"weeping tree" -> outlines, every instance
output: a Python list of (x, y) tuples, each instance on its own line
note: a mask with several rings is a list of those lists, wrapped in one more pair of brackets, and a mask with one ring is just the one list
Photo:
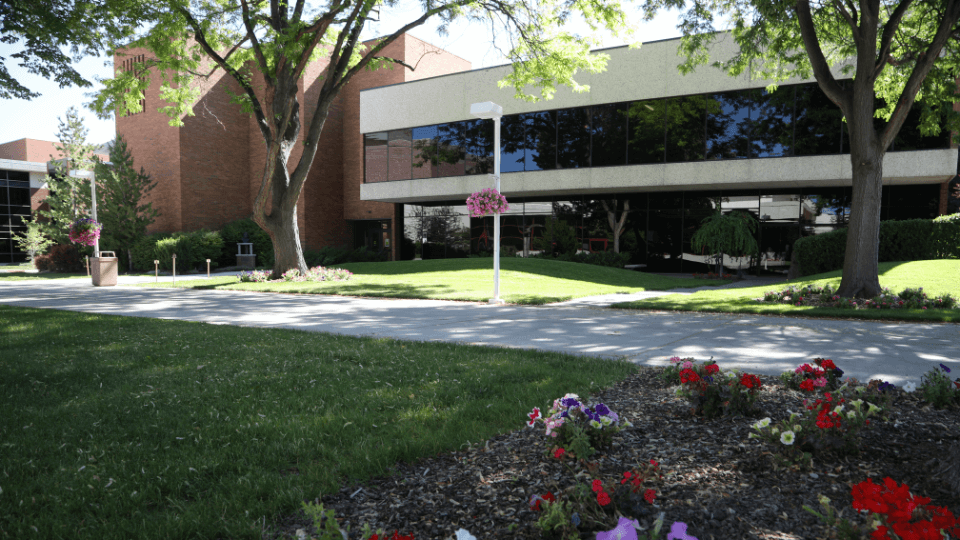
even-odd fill
[[(438, 23), (441, 34), (456, 20), (487, 25), (508, 44), (506, 54), (514, 69), (500, 82), (501, 87), (514, 87), (517, 99), (533, 100), (551, 98), (560, 84), (581, 92), (589, 89), (575, 81), (577, 71), (599, 72), (606, 68), (607, 55), (589, 53), (590, 46), (598, 44), (600, 31), (629, 35), (624, 12), (617, 0), (428, 0), (418, 1), (418, 14), (405, 21), (392, 20), (391, 8), (398, 7), (399, 0), (329, 0), (309, 4), (304, 0), (162, 0), (156, 2), (153, 25), (127, 46), (148, 48), (151, 57), (105, 82), (91, 107), (104, 115), (137, 113), (150, 77), (137, 77), (145, 69), (157, 69), (164, 83), (160, 95), (170, 103), (161, 109), (171, 116), (171, 125), (180, 125), (198, 96), (197, 80), (223, 70), (243, 89), (237, 100), (255, 118), (267, 155), (253, 206), (253, 219), (272, 239), (275, 252), (274, 275), (293, 269), (306, 270), (298, 233), (296, 205), (312, 166), (326, 167), (323, 157), (317, 160), (317, 145), (333, 102), (350, 80), (362, 71), (388, 68), (411, 69), (415, 67), (385, 54), (386, 48), (404, 33), (430, 22)], [(309, 116), (298, 99), (298, 85), (309, 63), (322, 60), (326, 66), (317, 82), (321, 85)], [(398, 29), (368, 45), (361, 42), (361, 35), (374, 16)], [(595, 35), (575, 35), (569, 31), (569, 19), (580, 16)], [(295, 164), (289, 158), (304, 130), (302, 155)]]
[[(960, 0), (645, 0), (646, 17), (651, 18), (662, 8), (687, 9), (680, 26), (684, 36), (679, 47), (686, 60), (678, 67), (683, 74), (707, 62), (733, 76), (749, 75), (777, 83), (793, 77), (815, 78), (822, 91), (843, 112), (849, 133), (853, 194), (842, 277), (838, 294), (847, 297), (872, 297), (881, 293), (878, 276), (879, 231), (883, 157), (897, 135), (915, 102), (920, 103), (922, 135), (940, 134), (942, 117), (948, 117), (946, 129), (957, 131), (959, 124), (951, 105), (959, 99), (956, 81), (960, 73)], [(714, 23), (716, 16), (730, 21), (731, 36), (740, 49), (732, 58), (710, 61), (709, 46), (725, 35), (717, 32)]]
[(725, 254), (738, 257), (756, 254), (759, 250), (754, 234), (757, 228), (756, 218), (748, 212), (736, 211), (724, 214), (718, 211), (703, 220), (701, 226), (691, 238), (691, 243), (693, 250), (705, 254), (712, 254), (716, 256), (717, 274), (723, 274), (723, 258)]

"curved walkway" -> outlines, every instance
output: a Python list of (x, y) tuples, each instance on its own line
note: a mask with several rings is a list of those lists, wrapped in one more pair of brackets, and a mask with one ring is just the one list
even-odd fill
[[(94, 288), (87, 279), (0, 282), (0, 305), (9, 305), (246, 326), (282, 328), (423, 341), (437, 340), (481, 345), (539, 349), (603, 357), (622, 357), (642, 365), (666, 365), (670, 356), (713, 358), (726, 368), (736, 368), (774, 375), (818, 356), (833, 358), (848, 375), (864, 380), (878, 377), (900, 385), (909, 380), (919, 381), (921, 375), (941, 362), (960, 369), (960, 325), (936, 323), (895, 323), (727, 314), (685, 313), (598, 309), (569, 303), (544, 306), (494, 306), (480, 303), (427, 300), (391, 300), (330, 296), (129, 287)], [(620, 302), (626, 295), (613, 295)], [(137, 278), (121, 278), (124, 283)]]

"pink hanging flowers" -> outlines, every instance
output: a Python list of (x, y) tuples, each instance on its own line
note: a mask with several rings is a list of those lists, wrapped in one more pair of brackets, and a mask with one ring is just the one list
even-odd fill
[(102, 228), (102, 224), (92, 219), (86, 218), (77, 219), (70, 227), (69, 232), (69, 238), (73, 243), (89, 246), (94, 246), (99, 238)]
[(495, 189), (487, 188), (473, 194), (467, 198), (466, 203), (471, 213), (471, 217), (482, 217), (488, 214), (497, 214), (505, 212), (510, 209), (506, 198)]

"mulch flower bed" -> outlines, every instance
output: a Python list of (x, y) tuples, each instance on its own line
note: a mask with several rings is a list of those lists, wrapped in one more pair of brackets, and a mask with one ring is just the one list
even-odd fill
[[(528, 539), (550, 538), (535, 525), (540, 514), (530, 509), (530, 496), (549, 492), (562, 495), (578, 483), (588, 483), (593, 479), (621, 479), (624, 471), (655, 458), (664, 474), (655, 502), (640, 519), (641, 526), (650, 527), (657, 514), (665, 513), (665, 532), (675, 520), (688, 524), (688, 533), (701, 540), (742, 539), (817, 539), (835, 537), (834, 531), (804, 509), (804, 505), (821, 510), (817, 496), (826, 495), (843, 516), (863, 524), (852, 508), (851, 486), (870, 478), (879, 483), (885, 476), (909, 485), (912, 493), (932, 498), (932, 503), (960, 513), (960, 494), (951, 491), (938, 459), (948, 455), (960, 436), (960, 417), (955, 409), (936, 410), (921, 400), (919, 394), (894, 390), (893, 406), (884, 418), (876, 417), (862, 433), (859, 455), (814, 456), (811, 468), (778, 466), (773, 444), (749, 438), (754, 422), (767, 416), (778, 422), (801, 408), (805, 394), (784, 388), (777, 377), (761, 376), (763, 387), (757, 402), (759, 412), (756, 416), (707, 420), (691, 415), (689, 403), (675, 394), (658, 376), (664, 368), (646, 368), (590, 399), (604, 404), (634, 425), (615, 435), (612, 446), (591, 458), (600, 466), (595, 474), (552, 457), (551, 444), (540, 426), (497, 436), (479, 446), (397, 466), (395, 475), (345, 487), (321, 500), (325, 508), (335, 510), (340, 527), (351, 526), (353, 539), (364, 523), (424, 540), (451, 538), (460, 527), (479, 539), (510, 538)], [(301, 512), (269, 527), (263, 538), (295, 538), (297, 528), (316, 535), (309, 519)], [(596, 532), (584, 533), (581, 538), (596, 538)], [(611, 514), (610, 529), (618, 522)], [(517, 418), (520, 427), (526, 418)]]

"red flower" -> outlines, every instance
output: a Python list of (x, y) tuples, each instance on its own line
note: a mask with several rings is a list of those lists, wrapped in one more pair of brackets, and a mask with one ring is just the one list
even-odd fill
[(599, 479), (595, 479), (592, 483), (592, 490), (595, 492), (601, 492), (603, 489), (602, 483)]
[(542, 496), (543, 500), (551, 502), (555, 502), (556, 501), (556, 497), (551, 493), (553, 492), (547, 492), (546, 494)]
[(606, 492), (600, 491), (597, 496), (597, 501), (600, 506), (604, 506), (608, 505), (611, 501), (610, 496)]
[(806, 379), (800, 383), (799, 388), (804, 391), (813, 392), (815, 389), (812, 379)]
[(680, 374), (681, 383), (696, 382), (700, 380), (699, 375), (694, 371), (688, 368), (681, 371)]
[(650, 462), (654, 467), (658, 467), (659, 466), (658, 462), (657, 462), (653, 459), (651, 459)]
[(708, 364), (705, 368), (706, 373), (711, 375), (719, 372), (720, 370), (719, 366), (716, 364)]
[(741, 385), (742, 385), (749, 389), (761, 387), (761, 382), (758, 376), (751, 374), (743, 374), (740, 381)]
[(656, 497), (656, 493), (655, 490), (651, 489), (647, 489), (644, 493), (644, 498), (649, 504), (653, 504), (654, 501)]
[(828, 359), (821, 359), (816, 363), (825, 370), (833, 370), (837, 369), (836, 365), (832, 360)]
[(627, 481), (631, 479), (632, 475), (633, 474), (629, 471), (623, 473), (624, 478), (621, 482), (621, 484), (625, 484)]
[(558, 459), (562, 459), (565, 453), (566, 452), (564, 448), (557, 448), (554, 453), (554, 457)]

